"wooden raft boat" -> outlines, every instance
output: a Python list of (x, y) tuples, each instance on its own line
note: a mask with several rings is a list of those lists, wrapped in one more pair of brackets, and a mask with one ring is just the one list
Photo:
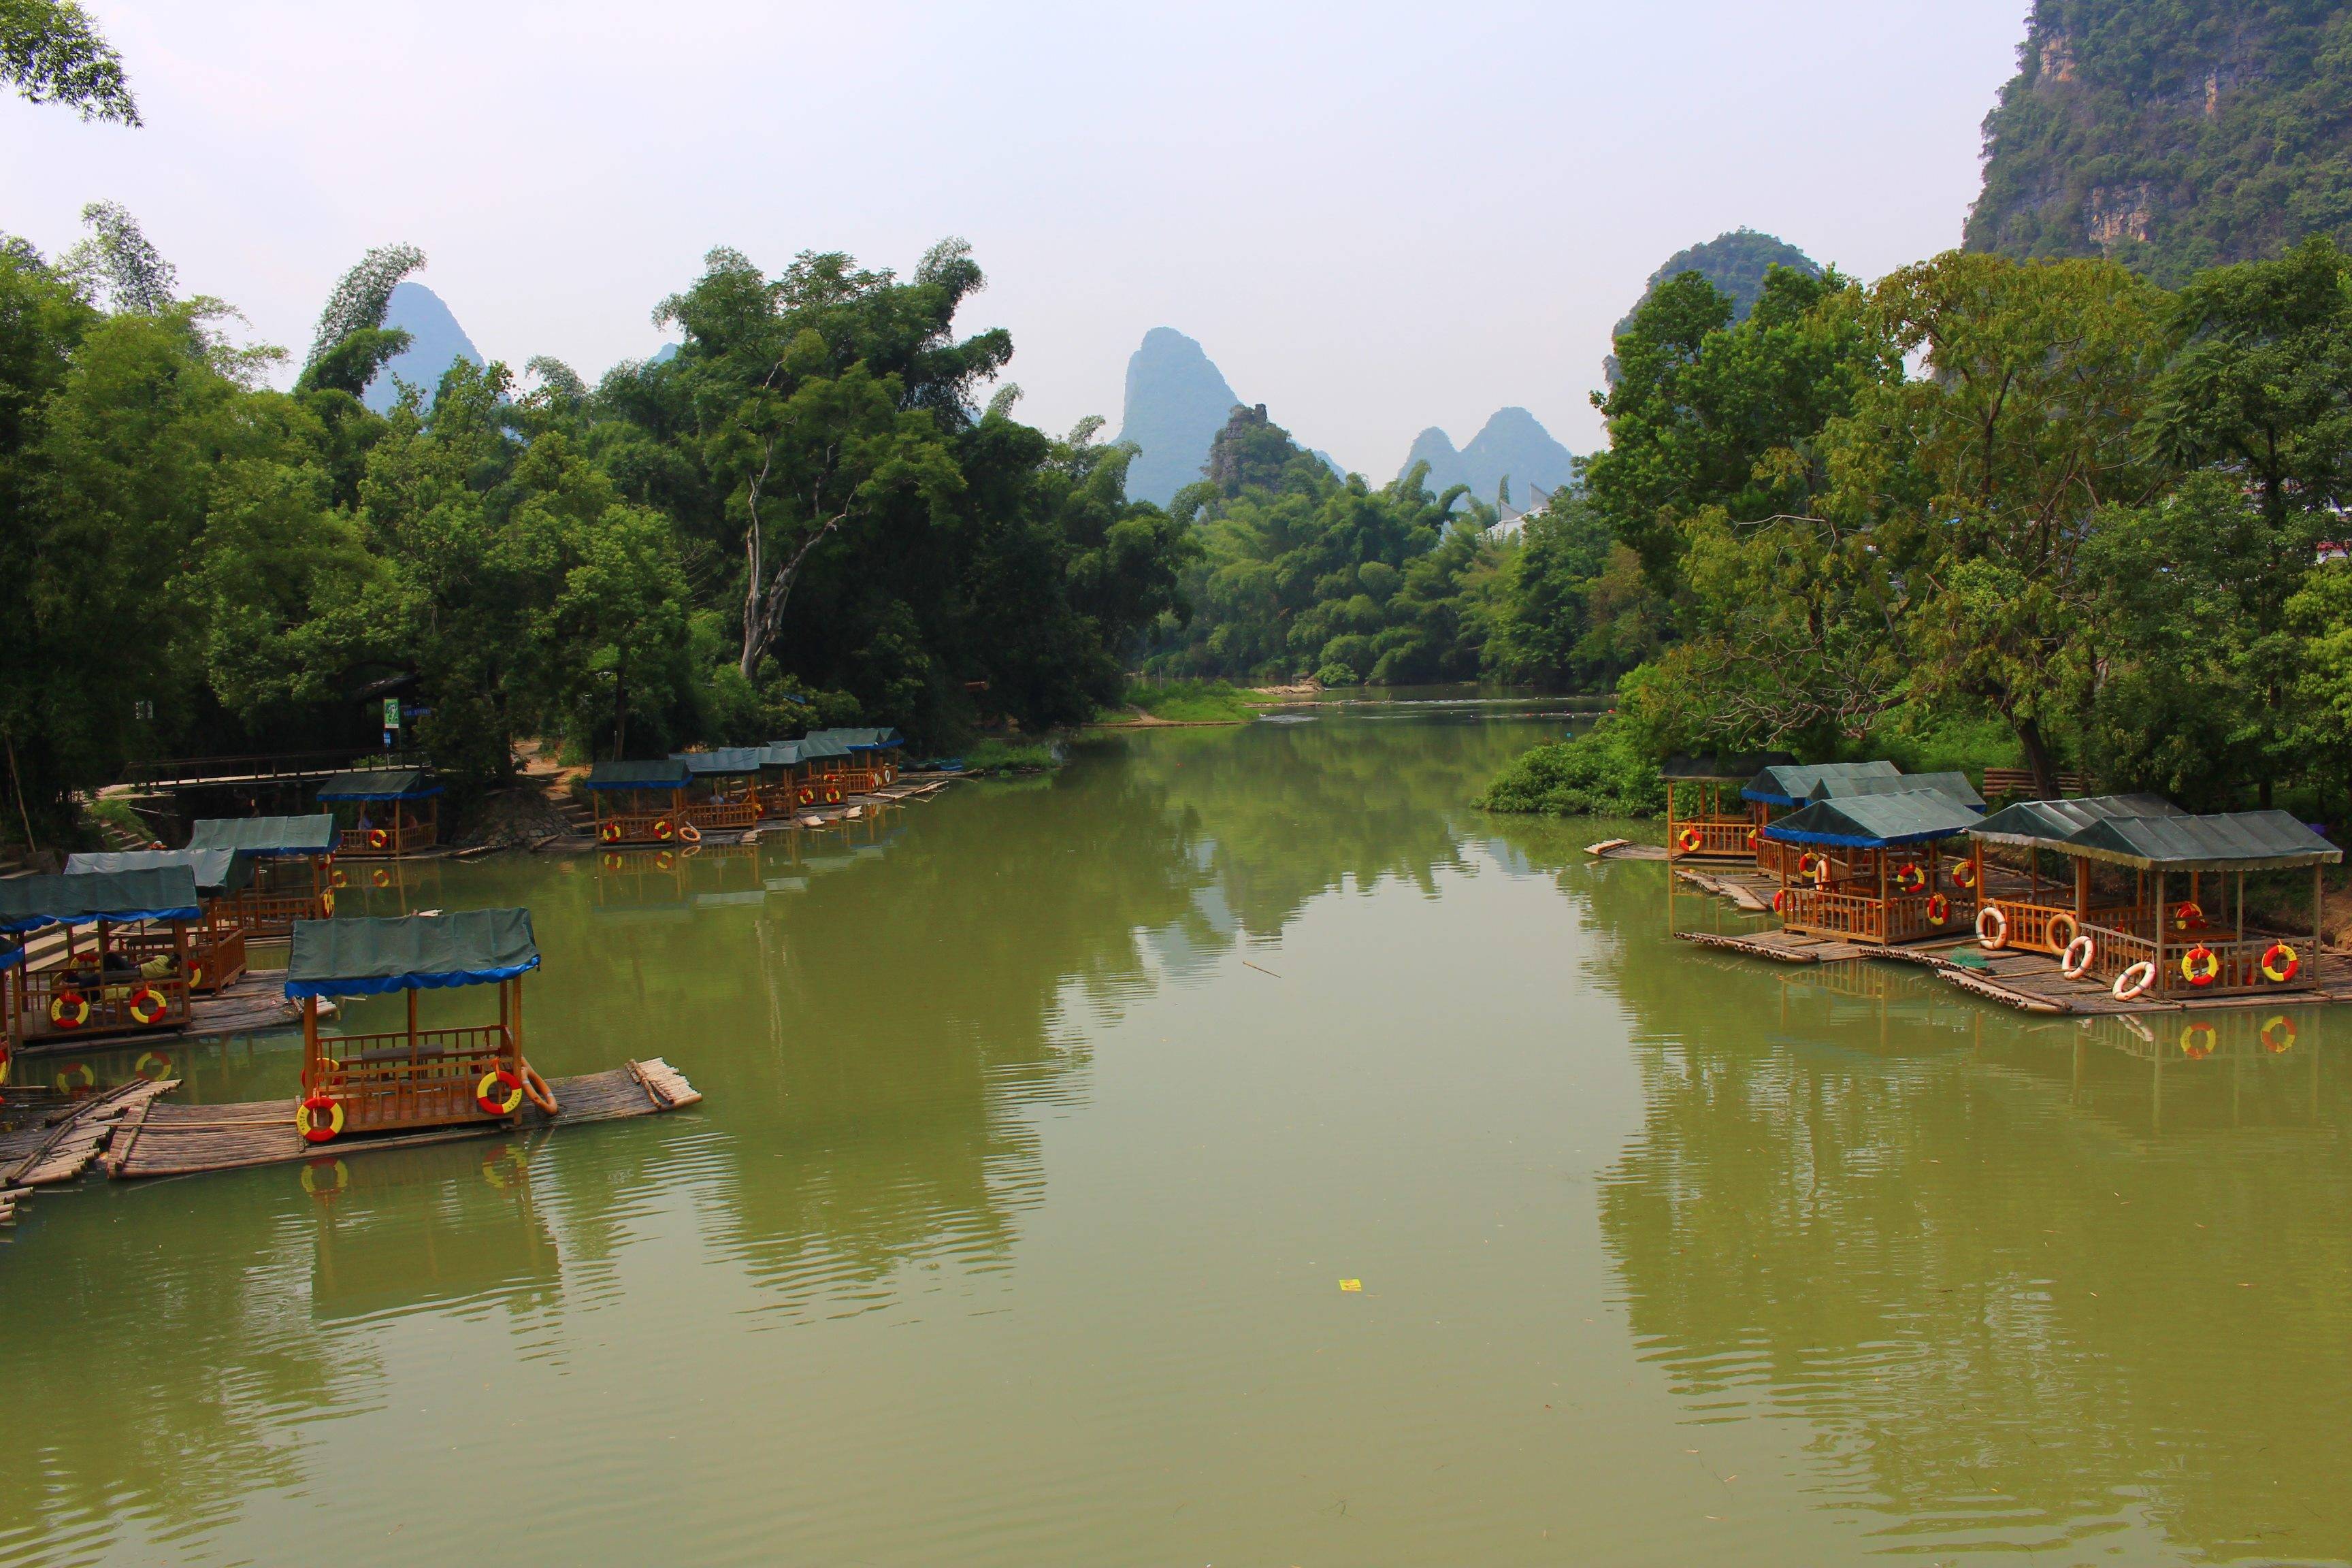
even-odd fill
[(527, 1103), (519, 1115), (507, 1121), (466, 1122), (384, 1136), (338, 1139), (326, 1146), (306, 1142), (297, 1128), (294, 1099), (190, 1107), (161, 1102), (162, 1085), (117, 1121), (101, 1165), (110, 1178), (123, 1179), (171, 1176), (348, 1156), (363, 1152), (660, 1114), (695, 1105), (703, 1098), (683, 1076), (661, 1058), (629, 1062), (622, 1068), (550, 1081), (559, 1110), (553, 1117)]

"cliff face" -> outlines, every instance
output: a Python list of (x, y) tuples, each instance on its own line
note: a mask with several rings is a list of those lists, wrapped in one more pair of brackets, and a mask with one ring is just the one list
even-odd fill
[(2015, 76), (1985, 123), (1985, 183), (1964, 232), (1967, 247), (2021, 258), (2108, 255), (2171, 285), (2201, 267), (2272, 256), (2315, 231), (2352, 241), (2352, 6), (2324, 0), (2036, 0)]
[(1141, 449), (1129, 469), (1128, 494), (1165, 507), (1181, 487), (1200, 480), (1212, 442), (1240, 401), (1195, 339), (1163, 326), (1148, 331), (1128, 367), (1120, 441), (1135, 443)]

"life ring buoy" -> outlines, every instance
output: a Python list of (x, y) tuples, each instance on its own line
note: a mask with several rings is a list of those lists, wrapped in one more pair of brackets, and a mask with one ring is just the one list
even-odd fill
[(800, 805), (808, 805), (817, 804), (817, 791), (813, 784), (804, 784), (797, 787), (797, 797)]
[(2157, 973), (2156, 966), (2152, 960), (2141, 960), (2125, 968), (2117, 976), (2112, 987), (2112, 994), (2117, 1001), (2129, 1001), (2145, 994), (2155, 984)]
[(312, 1160), (305, 1163), (299, 1178), (303, 1191), (310, 1196), (323, 1201), (331, 1199), (344, 1190), (350, 1182), (348, 1169), (340, 1159), (327, 1158)]
[(2077, 934), (2068, 943), (2062, 952), (2062, 974), (2068, 980), (2079, 980), (2089, 971), (2096, 957), (2096, 942), (2089, 934)]
[(387, 848), (391, 841), (388, 830), (375, 826), (368, 831), (367, 841), (368, 847), (372, 850), (382, 850)]
[(1800, 854), (1797, 864), (1797, 872), (1800, 877), (1814, 877), (1821, 867), (1826, 864), (1826, 857), (1807, 849)]
[(141, 1054), (134, 1066), (134, 1072), (140, 1077), (151, 1082), (160, 1081), (172, 1072), (172, 1065), (168, 1056), (152, 1051)]
[(689, 845), (699, 844), (702, 840), (702, 833), (693, 823), (680, 823), (677, 828), (677, 836), (680, 841)]
[(1998, 906), (1988, 904), (1979, 910), (1976, 923), (1976, 930), (1980, 946), (1987, 951), (2000, 951), (2006, 947), (2008, 941), (2008, 924), (2005, 914)]
[(1695, 826), (1685, 826), (1676, 837), (1676, 846), (1685, 854), (1696, 854), (1705, 842), (1703, 837)]
[(656, 818), (651, 830), (653, 837), (659, 841), (668, 841), (674, 835), (675, 829), (670, 820), (667, 817)]
[(341, 1133), (346, 1124), (343, 1106), (330, 1095), (313, 1092), (299, 1103), (295, 1120), (298, 1130), (306, 1142), (315, 1144), (330, 1141)]
[(2193, 900), (2185, 900), (2176, 905), (2171, 913), (2175, 931), (2179, 932), (2189, 931), (2203, 921), (2203, 912), (2200, 904)]
[(188, 967), (186, 979), (188, 986), (193, 990), (201, 987), (204, 982), (205, 973), (201, 961), (194, 961)]
[(166, 996), (149, 986), (142, 985), (128, 999), (128, 1010), (133, 1021), (143, 1026), (151, 1026), (163, 1019), (170, 1009)]
[(534, 1106), (551, 1118), (560, 1114), (560, 1105), (544, 1079), (532, 1067), (527, 1063), (523, 1065), (522, 1077), (524, 1091)]
[(2182, 953), (2179, 967), (2182, 977), (2190, 986), (2201, 989), (2211, 985), (2219, 976), (2222, 966), (2220, 957), (2209, 947), (2200, 943)]
[(53, 1026), (61, 1030), (79, 1029), (88, 1024), (91, 1011), (89, 1000), (77, 990), (68, 989), (58, 992), (54, 995), (47, 1010), (48, 1018)]
[(1785, 913), (1790, 900), (1790, 889), (1784, 888), (1775, 890), (1770, 904), (1770, 910), (1777, 914)]
[(94, 1089), (95, 1076), (93, 1069), (86, 1063), (77, 1062), (61, 1068), (53, 1077), (52, 1084), (55, 1090), (60, 1093), (69, 1093)]
[(1906, 894), (1915, 894), (1920, 891), (1927, 885), (1927, 876), (1924, 869), (1916, 863), (1906, 863), (1897, 869), (1895, 879), (1899, 890)]
[(378, 867), (371, 872), (371, 883), (377, 890), (391, 888), (394, 878), (388, 868)]
[(1759, 846), (1761, 838), (1761, 831), (1759, 826), (1751, 826), (1747, 831), (1746, 839), (1746, 844), (1751, 850), (1756, 848)]
[(331, 887), (335, 889), (347, 889), (351, 885), (348, 873), (339, 867), (332, 871), (331, 879)]
[(9, 1081), (13, 1068), (13, 1051), (4, 1043), (0, 1043), (0, 1086), (4, 1086)]
[(1973, 860), (1964, 860), (1957, 863), (1950, 873), (1953, 883), (1963, 890), (1972, 889), (1977, 884), (1977, 872)]
[(622, 837), (622, 826), (617, 821), (607, 821), (600, 826), (599, 836), (603, 841), (608, 844), (617, 843)]
[(2265, 1051), (2273, 1055), (2283, 1054), (2293, 1047), (2297, 1039), (2297, 1031), (2293, 1022), (2284, 1016), (2273, 1016), (2260, 1030), (2260, 1041)]
[(510, 1116), (520, 1109), (525, 1096), (524, 1081), (515, 1073), (504, 1068), (497, 1068), (484, 1074), (478, 1083), (476, 1096), (478, 1104), (484, 1113), (496, 1117)]
[(2061, 911), (2052, 916), (2047, 930), (2048, 942), (2062, 952), (2072, 946), (2074, 942), (2080, 934), (2079, 924), (2071, 914)]
[(839, 805), (845, 797), (842, 787), (837, 784), (829, 783), (823, 791), (824, 803), (828, 805)]
[(1946, 895), (1938, 892), (1929, 896), (1926, 905), (1926, 915), (1931, 924), (1941, 926), (1949, 920), (1951, 912), (1950, 901)]
[(2284, 942), (2274, 942), (2263, 953), (2260, 967), (2264, 978), (2274, 984), (2283, 984), (2294, 978), (2300, 968), (2299, 955), (2294, 947)]
[(2185, 1026), (2179, 1042), (2183, 1054), (2192, 1060), (2200, 1060), (2210, 1057), (2218, 1046), (2218, 1030), (2210, 1022), (2199, 1022)]

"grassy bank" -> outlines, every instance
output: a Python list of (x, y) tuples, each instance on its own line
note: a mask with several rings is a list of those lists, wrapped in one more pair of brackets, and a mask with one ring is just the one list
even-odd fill
[(1058, 747), (1043, 742), (1018, 742), (992, 737), (980, 740), (963, 752), (961, 760), (967, 773), (993, 776), (1011, 776), (1045, 773), (1062, 766), (1066, 759)]
[(1252, 720), (1259, 704), (1253, 695), (1223, 681), (1181, 681), (1160, 685), (1133, 684), (1127, 690), (1123, 700), (1127, 707), (1164, 721), (1193, 723), (1241, 723)]

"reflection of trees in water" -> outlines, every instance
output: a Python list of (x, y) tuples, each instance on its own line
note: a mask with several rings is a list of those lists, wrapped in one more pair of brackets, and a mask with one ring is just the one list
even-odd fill
[(2221, 1016), (2210, 1059), (2183, 1058), (2180, 1016), (2147, 1020), (2151, 1043), (2111, 1021), (2034, 1020), (1961, 998), (1928, 977), (1885, 964), (1783, 968), (1694, 951), (1667, 938), (1664, 867), (1583, 868), (1522, 843), (1531, 863), (1555, 864), (1605, 932), (1594, 967), (1633, 1011), (1645, 1105), (1642, 1131), (1602, 1182), (1600, 1215), (1634, 1331), (1693, 1408), (1716, 1420), (1738, 1408), (1803, 1417), (1832, 1493), (1891, 1520), (1879, 1537), (1888, 1551), (2055, 1543), (2120, 1529), (2134, 1513), (2188, 1551), (2332, 1560), (2352, 1554), (2352, 1494), (2341, 1480), (2339, 1413), (2352, 1394), (2352, 1243), (2341, 1222), (2352, 1187), (2342, 1132), (2352, 1115), (2307, 1013), (2284, 1053), (2262, 1047), (2266, 1012)]
[(1255, 724), (1239, 731), (1165, 731), (1122, 739), (1131, 771), (1161, 784), (1173, 806), (1192, 817), (1214, 849), (1212, 863), (1225, 903), (1252, 938), (1276, 937), (1308, 901), (1349, 880), (1366, 888), (1384, 877), (1405, 879), (1433, 897), (1439, 870), (1469, 870), (1460, 841), (1477, 817), (1466, 803), (1501, 767), (1543, 732), (1539, 725), (1396, 719)]

